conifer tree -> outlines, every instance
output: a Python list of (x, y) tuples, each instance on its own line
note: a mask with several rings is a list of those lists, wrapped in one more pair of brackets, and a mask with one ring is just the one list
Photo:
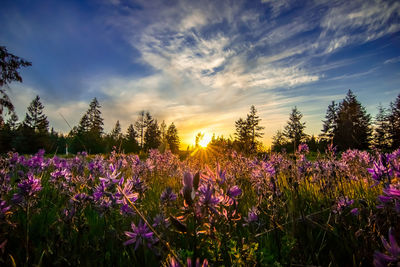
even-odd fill
[(111, 136), (113, 140), (120, 140), (122, 136), (121, 130), (121, 126), (119, 121), (118, 119), (114, 127), (111, 132)]
[(48, 133), (49, 121), (48, 123), (47, 117), (43, 112), (44, 107), (40, 101), (40, 97), (36, 96), (34, 100), (32, 101), (27, 109), (28, 109), (24, 122), (25, 125), (34, 130), (34, 132), (39, 133)]
[(373, 145), (375, 148), (382, 149), (388, 149), (390, 145), (389, 127), (387, 110), (380, 105), (378, 107), (378, 112), (375, 118), (374, 124), (373, 139)]
[(96, 97), (91, 102), (89, 106), (89, 109), (86, 114), (89, 122), (89, 132), (93, 135), (98, 136), (98, 137), (102, 135), (103, 131), (103, 127), (104, 123), (103, 122), (103, 118), (101, 117), (101, 113), (100, 109), (101, 107)]
[(323, 127), (321, 137), (326, 140), (332, 141), (334, 136), (335, 128), (336, 130), (337, 115), (338, 107), (334, 100), (332, 101), (330, 105), (328, 107), (326, 112), (325, 119), (323, 122)]
[(179, 152), (179, 145), (180, 143), (177, 129), (173, 122), (168, 128), (166, 135), (166, 139), (168, 143), (170, 149), (172, 153), (176, 153), (175, 154)]
[(161, 143), (161, 134), (157, 121), (152, 119), (150, 124), (147, 124), (146, 130), (144, 136), (144, 147), (146, 151), (150, 149), (154, 149), (159, 147)]
[(135, 123), (135, 127), (140, 137), (140, 145), (143, 150), (144, 144), (144, 137), (146, 130), (147, 132), (147, 127), (152, 124), (154, 120), (148, 111), (146, 112), (143, 110), (139, 112), (139, 116), (136, 122)]
[(292, 109), (292, 111), (289, 117), (289, 121), (288, 121), (286, 126), (285, 126), (283, 134), (288, 139), (293, 143), (294, 150), (295, 152), (297, 147), (307, 136), (304, 132), (305, 126), (305, 122), (301, 122), (302, 117), (303, 117), (302, 113), (298, 110), (296, 106)]
[(338, 109), (336, 127), (334, 133), (334, 143), (342, 150), (350, 148), (355, 149), (368, 149), (371, 136), (371, 130), (370, 115), (366, 111), (364, 107), (360, 104), (351, 90), (349, 90), (344, 100), (340, 104)]
[(390, 113), (388, 118), (389, 126), (390, 124), (389, 130), (388, 132), (391, 143), (391, 147), (392, 149), (396, 149), (400, 147), (400, 93), (393, 104), (393, 101), (390, 105)]
[(247, 154), (256, 152), (257, 144), (257, 139), (263, 136), (262, 130), (265, 128), (259, 125), (261, 120), (257, 114), (257, 109), (252, 105), (250, 109), (250, 114), (247, 114), (246, 120), (241, 118), (235, 122), (236, 132), (235, 131), (236, 141), (239, 146), (240, 150)]
[(18, 71), (19, 68), (24, 67), (31, 66), (31, 63), (12, 54), (7, 51), (6, 47), (0, 45), (0, 126), (4, 125), (3, 113), (5, 107), (11, 115), (14, 111), (14, 107), (6, 91), (8, 84), (14, 81), (21, 82), (23, 81)]

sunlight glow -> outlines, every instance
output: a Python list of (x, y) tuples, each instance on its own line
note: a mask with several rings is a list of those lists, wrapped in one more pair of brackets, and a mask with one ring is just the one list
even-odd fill
[(206, 133), (205, 135), (204, 133), (204, 137), (199, 141), (199, 145), (204, 148), (207, 147), (212, 138), (212, 136), (211, 135)]

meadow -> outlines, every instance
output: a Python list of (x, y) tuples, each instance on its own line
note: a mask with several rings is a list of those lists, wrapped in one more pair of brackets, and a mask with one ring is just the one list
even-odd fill
[(0, 265), (7, 266), (259, 266), (399, 266), (400, 250), (398, 243), (400, 239), (400, 150), (384, 153), (349, 150), (337, 155), (332, 147), (328, 147), (326, 153), (307, 159), (308, 147), (301, 144), (295, 154), (273, 153), (251, 158), (232, 151), (207, 152), (208, 147), (182, 160), (170, 152), (161, 153), (157, 150), (151, 150), (145, 159), (133, 154), (112, 153), (107, 155), (90, 156), (82, 152), (72, 157), (45, 156), (43, 150), (30, 157), (11, 152), (0, 159)]

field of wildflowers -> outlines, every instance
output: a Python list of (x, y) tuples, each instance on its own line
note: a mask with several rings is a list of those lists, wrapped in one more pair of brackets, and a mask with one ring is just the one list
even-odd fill
[(271, 154), (260, 157), (249, 158), (232, 151), (227, 151), (205, 159), (195, 155), (182, 160), (170, 152), (161, 153), (153, 149), (145, 160), (136, 156), (114, 152), (107, 156), (91, 156), (81, 153), (71, 158), (45, 157), (43, 150), (30, 157), (10, 153), (0, 159), (0, 266), (232, 266), (369, 266), (400, 266), (400, 149), (390, 154), (349, 150), (337, 155), (332, 147), (311, 161), (307, 159), (308, 147), (301, 144), (295, 154)]

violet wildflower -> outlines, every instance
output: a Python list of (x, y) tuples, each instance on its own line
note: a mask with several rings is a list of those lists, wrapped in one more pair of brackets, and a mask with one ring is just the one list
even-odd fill
[(339, 198), (334, 208), (333, 212), (335, 213), (339, 213), (339, 214), (347, 207), (351, 206), (354, 202), (354, 200), (349, 199), (347, 196), (345, 197), (339, 197)]
[(200, 204), (211, 209), (214, 212), (216, 212), (215, 207), (217, 205), (221, 202), (221, 198), (214, 195), (214, 187), (213, 189), (209, 183), (208, 185), (204, 185), (199, 188), (200, 195), (200, 199), (199, 200)]
[(254, 223), (258, 221), (258, 211), (256, 207), (253, 207), (249, 210), (247, 218), (244, 219), (246, 223), (243, 225), (251, 225), (249, 224)]
[(8, 213), (9, 215), (9, 211), (11, 207), (8, 205), (7, 205), (6, 201), (2, 200), (0, 200), (0, 217), (1, 219), (5, 217)]
[(359, 212), (359, 209), (357, 208), (353, 208), (350, 212), (352, 215), (357, 216), (358, 216)]
[(146, 242), (147, 242), (148, 246), (150, 246), (153, 241), (153, 232), (150, 231), (146, 224), (144, 224), (141, 220), (138, 225), (137, 227), (134, 223), (131, 224), (132, 232), (126, 231), (125, 230), (125, 235), (129, 237), (130, 239), (123, 243), (126, 247), (126, 245), (135, 244), (135, 248), (133, 249), (137, 250), (138, 247)]
[(18, 203), (23, 202), (24, 198), (33, 196), (42, 189), (40, 179), (35, 178), (35, 177), (32, 173), (28, 173), (28, 178), (24, 180), (17, 185), (19, 189), (19, 192), (14, 194), (13, 199), (14, 203)]
[(191, 205), (192, 204), (195, 197), (195, 192), (193, 189), (193, 176), (191, 173), (187, 172), (184, 174), (183, 181), (183, 186), (184, 184), (183, 190), (182, 190), (185, 202), (187, 205)]
[(395, 266), (400, 263), (400, 248), (395, 238), (394, 233), (392, 228), (390, 228), (389, 231), (389, 243), (382, 235), (381, 237), (382, 243), (389, 255), (376, 251), (374, 254), (374, 265), (379, 267), (382, 266), (389, 266), (389, 264), (391, 264), (390, 266)]
[(163, 204), (173, 202), (171, 201), (176, 201), (177, 197), (177, 195), (173, 192), (171, 187), (167, 187), (162, 193), (160, 199)]
[(206, 259), (204, 259), (202, 263), (200, 263), (200, 259), (198, 258), (197, 258), (195, 263), (193, 265), (192, 260), (191, 258), (187, 258), (187, 266), (190, 267), (207, 267), (208, 265), (208, 260)]
[(305, 154), (309, 152), (309, 148), (308, 145), (303, 143), (304, 144), (300, 144), (298, 147), (298, 153), (303, 154), (303, 153)]
[(236, 185), (234, 186), (233, 186), (230, 188), (229, 189), (227, 193), (227, 195), (231, 198), (235, 198), (241, 194), (242, 192), (242, 190)]

